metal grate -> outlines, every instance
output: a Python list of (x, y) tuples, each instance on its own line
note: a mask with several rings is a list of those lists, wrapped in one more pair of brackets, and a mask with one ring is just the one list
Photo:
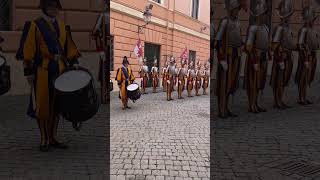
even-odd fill
[(320, 164), (312, 163), (307, 161), (299, 160), (292, 160), (294, 161), (289, 161), (275, 166), (271, 168), (279, 169), (283, 171), (305, 177), (313, 177), (317, 175), (320, 175)]

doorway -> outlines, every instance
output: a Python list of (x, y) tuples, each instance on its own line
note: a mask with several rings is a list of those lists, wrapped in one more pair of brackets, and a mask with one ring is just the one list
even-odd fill
[[(145, 53), (145, 57), (147, 61), (147, 63), (146, 63), (150, 72), (153, 65), (155, 57), (158, 60), (157, 65), (158, 69), (159, 69), (160, 53), (160, 45), (149, 43), (145, 43), (144, 51)], [(152, 79), (150, 78), (147, 84), (147, 87), (152, 87)]]

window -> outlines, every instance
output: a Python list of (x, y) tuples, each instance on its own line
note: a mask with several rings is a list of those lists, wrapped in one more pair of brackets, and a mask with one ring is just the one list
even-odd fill
[(195, 65), (196, 53), (196, 51), (189, 50), (189, 60), (193, 62), (193, 65)]
[(10, 16), (11, 4), (11, 0), (1, 0), (0, 3), (0, 31), (6, 31), (10, 30)]
[(161, 4), (161, 0), (153, 0), (153, 1), (158, 3)]
[(192, 0), (192, 12), (191, 16), (195, 19), (198, 19), (199, 9), (199, 0)]

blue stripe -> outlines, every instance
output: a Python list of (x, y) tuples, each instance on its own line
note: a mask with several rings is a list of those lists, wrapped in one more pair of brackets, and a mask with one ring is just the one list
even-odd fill
[[(39, 29), (42, 34), (47, 46), (50, 53), (53, 54), (59, 54), (59, 51), (60, 50), (62, 50), (61, 46), (58, 40), (57, 33), (52, 31), (49, 27), (49, 26), (46, 21), (42, 18), (36, 20), (36, 23)], [(62, 51), (60, 51), (60, 52), (64, 52)]]
[(31, 26), (31, 22), (29, 21), (27, 21), (24, 26), (24, 27), (22, 35), (20, 42), (19, 48), (16, 54), (16, 59), (19, 60), (23, 60), (24, 58), (24, 52), (23, 54), (24, 49), (24, 45), (27, 38), (27, 36)]

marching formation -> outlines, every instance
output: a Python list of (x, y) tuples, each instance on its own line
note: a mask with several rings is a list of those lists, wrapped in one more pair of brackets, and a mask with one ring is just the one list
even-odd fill
[(242, 52), (244, 52), (246, 56), (244, 75), (244, 88), (246, 89), (248, 98), (248, 111), (254, 113), (266, 112), (266, 109), (262, 107), (263, 102), (259, 102), (259, 96), (261, 96), (267, 82), (267, 78), (268, 60), (273, 62), (270, 84), (273, 89), (274, 101), (274, 107), (280, 109), (285, 109), (290, 107), (283, 100), (285, 89), (289, 82), (293, 71), (293, 51), (299, 51), (298, 67), (296, 71), (295, 82), (299, 89), (298, 102), (301, 106), (313, 103), (307, 98), (307, 91), (314, 79), (317, 62), (316, 56), (316, 52), (319, 48), (319, 35), (314, 27), (314, 23), (317, 18), (314, 8), (310, 5), (303, 8), (302, 16), (304, 23), (299, 32), (298, 37), (298, 42), (294, 42), (294, 35), (289, 23), (290, 18), (294, 10), (292, 0), (281, 0), (277, 9), (281, 21), (272, 34), (265, 21), (269, 11), (267, 4), (265, 0), (258, 0), (255, 7), (251, 9), (250, 14), (255, 18), (255, 22), (248, 27), (246, 42), (242, 42), (240, 23), (238, 18), (240, 10), (243, 8), (240, 0), (226, 0), (225, 4), (228, 15), (221, 20), (214, 41), (214, 47), (217, 51), (218, 64), (217, 71), (217, 80), (215, 92), (218, 98), (218, 114), (220, 118), (234, 117), (238, 116), (231, 111), (230, 102), (230, 97), (238, 90), (239, 82), (239, 76)]
[(173, 91), (177, 91), (178, 99), (183, 99), (182, 95), (185, 89), (187, 89), (188, 97), (192, 97), (192, 92), (194, 88), (195, 92), (195, 96), (200, 96), (200, 92), (202, 87), (202, 94), (207, 96), (207, 90), (209, 86), (210, 74), (210, 66), (209, 61), (202, 66), (199, 60), (194, 70), (193, 61), (188, 64), (187, 60), (182, 57), (179, 68), (174, 57), (172, 57), (163, 64), (165, 64), (160, 74), (158, 67), (158, 61), (155, 57), (153, 65), (150, 71), (147, 65), (147, 61), (145, 58), (142, 62), (139, 72), (141, 80), (141, 93), (140, 92), (139, 86), (135, 81), (134, 83), (135, 78), (133, 74), (131, 69), (128, 67), (129, 63), (126, 56), (123, 59), (123, 66), (117, 70), (116, 79), (120, 90), (119, 95), (123, 105), (122, 110), (129, 109), (128, 104), (128, 98), (134, 102), (139, 99), (141, 94), (145, 94), (147, 94), (146, 89), (148, 86), (148, 81), (151, 80), (152, 88), (153, 93), (157, 93), (157, 89), (159, 85), (160, 75), (162, 76), (162, 83), (163, 91), (166, 92), (166, 97), (167, 101), (173, 100), (172, 95)]

